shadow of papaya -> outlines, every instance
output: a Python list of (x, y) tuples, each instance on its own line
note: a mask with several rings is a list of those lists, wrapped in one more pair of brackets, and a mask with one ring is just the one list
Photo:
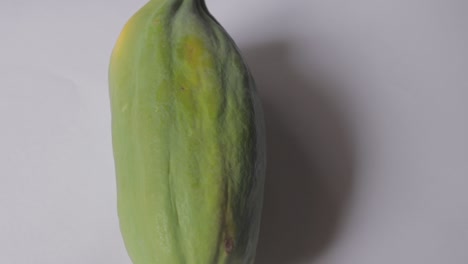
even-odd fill
[(267, 168), (264, 205), (256, 263), (261, 264), (292, 264), (307, 261), (311, 263), (319, 256), (325, 253), (336, 237), (352, 185), (353, 171), (353, 148), (352, 135), (339, 104), (335, 103), (329, 93), (332, 84), (328, 82), (322, 73), (312, 74), (306, 77), (300, 75), (289, 58), (287, 42), (270, 42), (258, 46), (244, 47), (242, 53), (253, 73), (262, 99), (266, 118), (268, 163)]

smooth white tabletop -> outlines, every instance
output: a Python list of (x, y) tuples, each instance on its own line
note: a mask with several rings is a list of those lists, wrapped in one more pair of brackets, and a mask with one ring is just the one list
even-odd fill
[[(264, 103), (267, 118), (269, 163), (264, 214), (257, 260), (258, 264), (417, 264), (468, 264), (468, 1), (461, 0), (209, 0), (207, 6), (236, 41), (252, 70)], [(111, 144), (107, 70), (111, 49), (124, 23), (146, 1), (138, 0), (28, 0), (22, 1), (2, 0), (0, 7), (0, 263), (17, 264), (130, 264), (119, 231), (116, 210), (115, 184)]]

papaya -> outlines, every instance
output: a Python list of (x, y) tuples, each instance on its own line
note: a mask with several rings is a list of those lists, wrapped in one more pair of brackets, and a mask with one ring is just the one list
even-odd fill
[(109, 67), (109, 88), (112, 130), (112, 143), (116, 177), (118, 215), (122, 237), (129, 256), (134, 264), (254, 264), (260, 225), (266, 164), (265, 130), (262, 107), (253, 78), (236, 45), (228, 34), (209, 12), (203, 0), (151, 0), (132, 16), (123, 28), (113, 49)]

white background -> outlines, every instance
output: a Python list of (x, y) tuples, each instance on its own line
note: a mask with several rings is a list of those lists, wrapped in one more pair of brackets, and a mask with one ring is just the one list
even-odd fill
[[(460, 264), (468, 262), (468, 2), (463, 0), (211, 0), (206, 4), (237, 42), (254, 74), (265, 105), (268, 132), (269, 162), (265, 208), (257, 264), (313, 264)], [(146, 1), (138, 0), (0, 0), (0, 263), (11, 264), (130, 264), (119, 233), (116, 211), (115, 183), (111, 147), (107, 70), (110, 52), (123, 24)]]

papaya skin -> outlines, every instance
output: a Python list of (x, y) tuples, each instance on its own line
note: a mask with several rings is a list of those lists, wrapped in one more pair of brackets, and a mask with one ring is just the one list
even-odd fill
[(140, 9), (126, 24), (119, 37), (112, 53), (109, 71), (109, 83), (112, 123), (112, 138), (117, 184), (117, 199), (120, 228), (128, 254), (134, 264), (254, 264), (261, 215), (266, 161), (264, 121), (261, 105), (252, 76), (242, 59), (235, 44), (225, 31), (209, 14), (202, 0), (152, 0)]

